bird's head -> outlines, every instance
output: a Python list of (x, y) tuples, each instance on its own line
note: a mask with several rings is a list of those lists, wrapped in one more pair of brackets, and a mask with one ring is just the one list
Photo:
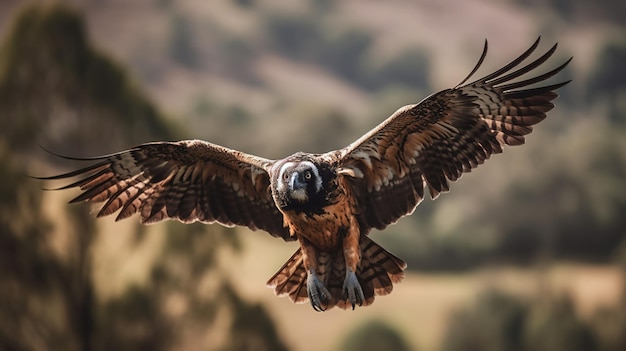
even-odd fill
[(272, 172), (272, 192), (277, 205), (282, 209), (305, 210), (315, 210), (315, 207), (322, 205), (326, 196), (325, 185), (328, 181), (328, 173), (323, 166), (304, 154), (297, 154), (276, 164)]

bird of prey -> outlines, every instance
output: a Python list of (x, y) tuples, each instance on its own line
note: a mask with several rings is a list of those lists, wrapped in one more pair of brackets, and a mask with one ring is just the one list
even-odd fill
[(449, 190), (449, 183), (481, 164), (493, 154), (502, 152), (504, 145), (522, 145), (534, 125), (543, 120), (557, 95), (554, 91), (570, 81), (547, 85), (537, 85), (561, 71), (571, 59), (545, 73), (522, 79), (550, 58), (557, 48), (556, 44), (541, 56), (524, 64), (540, 43), (538, 38), (531, 47), (507, 65), (480, 79), (467, 83), (482, 63), (487, 53), (487, 40), (479, 60), (469, 75), (455, 87), (431, 95), (420, 102), (402, 107), (372, 130), (343, 149), (317, 154), (299, 152), (280, 160), (267, 159), (199, 140), (146, 143), (118, 153), (92, 158), (65, 158), (93, 162), (89, 166), (72, 172), (40, 179), (48, 180), (80, 177), (75, 182), (57, 189), (80, 188), (81, 193), (70, 202), (104, 203), (96, 216), (105, 216), (119, 211), (116, 220), (122, 220), (138, 212), (142, 223), (153, 223), (168, 219), (175, 219), (185, 223), (197, 221), (262, 230), (288, 241), (297, 240), (300, 247), (267, 283), (278, 296), (287, 296), (295, 303), (309, 301), (317, 312), (337, 306), (343, 309), (372, 305), (376, 295), (390, 294), (394, 284), (402, 280), (406, 263), (371, 240), (367, 234), (374, 228), (381, 230), (414, 211), (424, 197), (426, 187), (432, 199)]

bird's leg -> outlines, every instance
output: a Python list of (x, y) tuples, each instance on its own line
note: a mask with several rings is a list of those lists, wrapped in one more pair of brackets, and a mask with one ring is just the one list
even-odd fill
[(360, 244), (359, 246), (360, 234), (359, 227), (355, 220), (352, 220), (351, 222), (350, 228), (343, 240), (343, 248), (346, 270), (346, 275), (343, 286), (344, 298), (346, 298), (350, 301), (353, 311), (357, 303), (361, 306), (365, 301), (364, 294), (356, 276), (357, 267), (361, 259)]
[(317, 277), (316, 271), (318, 267), (317, 262), (317, 253), (316, 249), (306, 238), (299, 236), (299, 241), (303, 258), (303, 263), (307, 273), (307, 293), (312, 307), (317, 311), (323, 311), (326, 309), (323, 305), (327, 305), (330, 301), (331, 295), (321, 280)]

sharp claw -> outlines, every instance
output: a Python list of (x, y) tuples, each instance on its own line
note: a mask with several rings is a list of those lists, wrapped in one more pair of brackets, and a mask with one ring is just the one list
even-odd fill
[(311, 304), (314, 310), (319, 312), (327, 310), (322, 306), (329, 303), (330, 298), (330, 293), (319, 279), (315, 273), (316, 272), (309, 272), (307, 280), (307, 291), (309, 298)]
[(363, 291), (359, 283), (355, 273), (349, 270), (348, 269), (346, 276), (343, 287), (344, 293), (347, 297), (351, 304), (351, 305), (354, 311), (357, 301), (360, 307), (365, 300)]

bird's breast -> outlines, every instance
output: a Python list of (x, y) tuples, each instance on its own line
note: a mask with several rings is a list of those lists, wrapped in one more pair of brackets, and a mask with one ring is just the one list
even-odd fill
[(353, 214), (352, 208), (347, 201), (341, 201), (334, 204), (324, 207), (322, 213), (297, 213), (289, 211), (285, 213), (285, 217), (291, 230), (293, 235), (302, 236), (309, 240), (314, 246), (323, 251), (331, 252), (340, 249), (340, 245), (342, 240), (350, 226), (350, 218)]

